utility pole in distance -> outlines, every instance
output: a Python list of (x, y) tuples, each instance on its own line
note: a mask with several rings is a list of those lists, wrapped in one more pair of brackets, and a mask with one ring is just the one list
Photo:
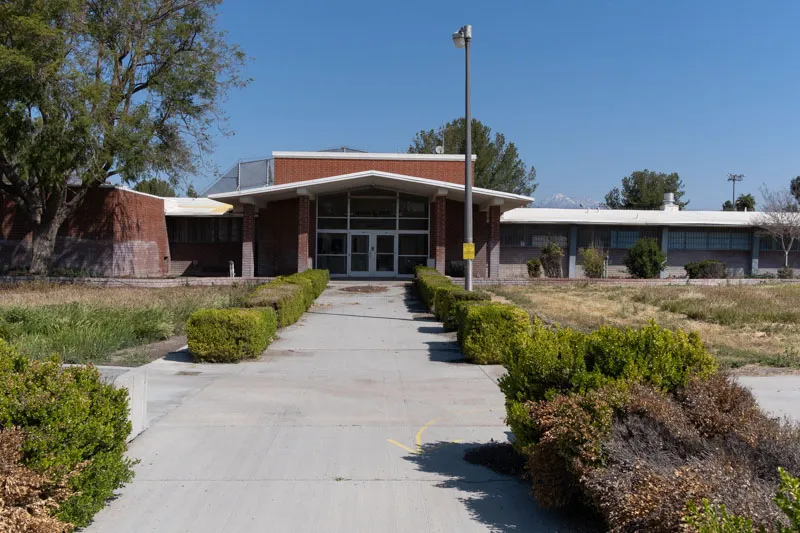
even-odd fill
[(736, 196), (735, 198), (735, 190), (736, 182), (744, 181), (743, 180), (745, 176), (742, 174), (737, 174), (729, 173), (728, 176), (727, 181), (731, 181), (733, 188), (732, 203), (734, 206), (735, 211)]

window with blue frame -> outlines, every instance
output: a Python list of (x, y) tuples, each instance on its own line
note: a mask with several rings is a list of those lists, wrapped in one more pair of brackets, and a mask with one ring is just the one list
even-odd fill
[(669, 234), (668, 243), (669, 249), (674, 250), (749, 250), (751, 246), (751, 236), (749, 230), (735, 230), (714, 229), (705, 231), (685, 230), (670, 230)]

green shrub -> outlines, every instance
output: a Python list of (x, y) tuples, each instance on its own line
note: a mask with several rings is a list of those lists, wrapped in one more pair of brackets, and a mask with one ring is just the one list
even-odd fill
[(434, 307), (437, 318), (443, 322), (445, 329), (451, 331), (457, 329), (455, 309), (455, 303), (463, 301), (488, 301), (492, 299), (489, 294), (483, 291), (468, 291), (460, 285), (451, 284), (449, 285), (442, 285), (435, 288), (434, 297)]
[(603, 250), (592, 247), (579, 250), (579, 254), (582, 260), (583, 269), (586, 277), (595, 279), (603, 277), (605, 269), (605, 260)]
[(465, 270), (466, 268), (465, 261), (448, 261), (445, 267), (445, 275), (458, 278), (463, 278), (465, 275)]
[(275, 335), (277, 321), (274, 310), (266, 307), (256, 309), (206, 309), (197, 311), (192, 314), (186, 326), (189, 349), (197, 362), (219, 362), (224, 363), (237, 362), (243, 359), (258, 357), (266, 348)]
[(704, 260), (700, 261), (687, 263), (684, 267), (690, 279), (720, 279), (727, 278), (728, 272), (726, 263), (722, 261), (712, 260)]
[(133, 479), (132, 462), (124, 457), (127, 437), (132, 429), (127, 417), (128, 409), (127, 391), (103, 383), (95, 367), (63, 367), (56, 357), (46, 361), (31, 361), (0, 339), (0, 429), (17, 428), (23, 430), (22, 460), (25, 466), (48, 477), (56, 484), (65, 479), (73, 494), (59, 506), (55, 513), (59, 519), (79, 527), (85, 526), (119, 487)]
[(422, 301), (425, 306), (430, 310), (434, 308), (435, 294), (435, 289), (439, 287), (452, 285), (450, 279), (439, 273), (436, 269), (418, 266), (415, 270), (416, 274), (415, 283)]
[(794, 269), (791, 267), (780, 267), (777, 272), (777, 279), (794, 279)]
[(479, 364), (498, 364), (503, 362), (514, 352), (525, 349), (529, 340), (530, 326), (530, 319), (527, 313), (519, 307), (509, 304), (486, 302), (465, 301), (457, 303), (459, 341), (466, 360)]
[(284, 282), (294, 284), (300, 286), (302, 290), (303, 301), (304, 305), (304, 311), (308, 309), (313, 303), (315, 299), (315, 290), (312, 282), (310, 278), (306, 277), (298, 273), (287, 276), (278, 277), (274, 282)]
[(243, 306), (248, 308), (259, 307), (272, 307), (277, 314), (278, 326), (282, 328), (297, 322), (306, 310), (307, 296), (301, 284), (288, 282), (278, 279), (258, 287), (243, 301)]
[(634, 278), (651, 279), (659, 277), (661, 272), (666, 268), (666, 259), (657, 240), (652, 238), (644, 238), (638, 240), (630, 249), (627, 256), (623, 262), (629, 272)]
[(328, 269), (308, 269), (298, 275), (302, 276), (311, 280), (314, 291), (314, 299), (318, 298), (327, 287), (330, 280), (330, 274)]
[(563, 249), (555, 241), (550, 241), (542, 248), (540, 261), (545, 275), (550, 278), (559, 278), (563, 277), (562, 265)]
[(537, 258), (530, 258), (526, 263), (529, 277), (535, 278), (539, 278), (542, 274), (542, 262)]

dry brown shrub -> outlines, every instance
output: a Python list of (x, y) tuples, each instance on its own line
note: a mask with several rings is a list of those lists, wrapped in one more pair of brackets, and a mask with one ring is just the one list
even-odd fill
[(577, 476), (569, 469), (563, 457), (559, 455), (554, 445), (534, 445), (529, 452), (527, 464), (527, 473), (532, 485), (531, 492), (542, 508), (550, 509), (564, 507), (573, 501), (580, 493)]
[(71, 526), (51, 516), (61, 503), (74, 493), (68, 488), (69, 476), (58, 483), (53, 483), (47, 476), (37, 473), (21, 464), (21, 448), (24, 438), (22, 431), (17, 429), (2, 429), (0, 433), (0, 533), (62, 533), (70, 530)]

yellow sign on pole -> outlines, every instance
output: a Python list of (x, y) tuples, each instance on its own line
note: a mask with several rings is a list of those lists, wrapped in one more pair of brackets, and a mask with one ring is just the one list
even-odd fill
[(463, 243), (463, 260), (475, 260), (475, 247), (474, 243)]

